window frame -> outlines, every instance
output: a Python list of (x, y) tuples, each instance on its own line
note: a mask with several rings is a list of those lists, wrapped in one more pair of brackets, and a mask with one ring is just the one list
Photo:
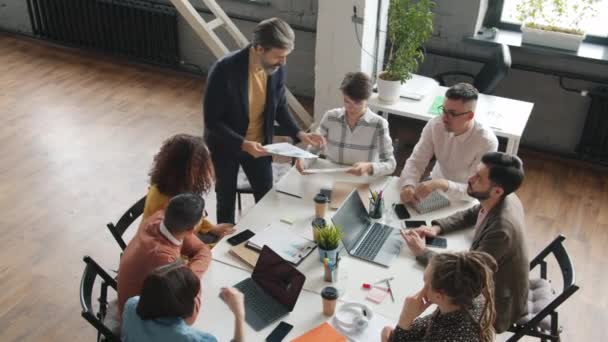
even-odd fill
[[(495, 27), (499, 29), (508, 30), (510, 31), (521, 32), (521, 25), (502, 21), (502, 13), (504, 5), (504, 1), (509, 1), (507, 0), (489, 0), (489, 3), (485, 18), (484, 19), (483, 25), (487, 27)], [(601, 45), (608, 45), (608, 37), (604, 37), (591, 35), (587, 35), (583, 41), (589, 43)]]

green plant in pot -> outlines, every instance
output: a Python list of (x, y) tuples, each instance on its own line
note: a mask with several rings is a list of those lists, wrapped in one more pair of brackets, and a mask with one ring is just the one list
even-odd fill
[(602, 0), (523, 0), (516, 6), (517, 14), (517, 19), (522, 22), (522, 43), (538, 45), (568, 50), (577, 51), (586, 34), (581, 26), (583, 20), (588, 20), (597, 14), (597, 7)]
[(328, 224), (323, 227), (315, 227), (315, 234), (318, 235), (318, 247), (320, 258), (321, 263), (325, 257), (329, 258), (333, 262), (335, 262), (340, 242), (343, 236), (343, 233), (340, 227), (332, 224)]
[(380, 101), (394, 103), (399, 97), (400, 85), (410, 79), (424, 58), (424, 54), (421, 48), (423, 44), (430, 38), (433, 31), (433, 14), (434, 2), (429, 0), (390, 0), (388, 19), (388, 33), (387, 38), (390, 42), (390, 48), (388, 54), (385, 70), (378, 75), (378, 89)]

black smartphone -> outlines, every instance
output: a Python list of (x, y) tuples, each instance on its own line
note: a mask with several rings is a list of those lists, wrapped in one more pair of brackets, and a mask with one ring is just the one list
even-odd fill
[(227, 239), (228, 243), (234, 246), (239, 244), (249, 239), (255, 235), (256, 234), (251, 231), (247, 229)]
[(443, 248), (447, 248), (447, 239), (439, 237), (426, 237), (426, 244), (433, 247)]
[(292, 330), (293, 326), (283, 321), (267, 336), (266, 341), (269, 342), (281, 342), (288, 333)]
[(400, 220), (402, 220), (410, 218), (410, 215), (406, 207), (402, 204), (396, 204), (394, 207), (395, 212), (397, 216)]
[(405, 220), (404, 223), (406, 228), (418, 228), (418, 227), (426, 225), (426, 221), (422, 220)]
[(332, 190), (330, 189), (320, 189), (320, 193), (326, 196), (329, 201), (331, 201), (331, 196)]

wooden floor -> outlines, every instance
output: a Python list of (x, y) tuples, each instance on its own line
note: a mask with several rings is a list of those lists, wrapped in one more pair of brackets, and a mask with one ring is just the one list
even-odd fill
[[(118, 62), (7, 35), (0, 35), (0, 177), (0, 341), (53, 341), (58, 340), (93, 341), (95, 334), (93, 328), (80, 317), (78, 287), (83, 268), (82, 255), (91, 255), (108, 269), (116, 267), (119, 250), (105, 227), (146, 191), (146, 180), (152, 157), (164, 139), (177, 132), (202, 134), (201, 101), (203, 79)], [(523, 156), (526, 168), (526, 181), (519, 193), (527, 211), (527, 236), (529, 250), (532, 256), (561, 232), (568, 237), (566, 244), (574, 260), (581, 291), (561, 309), (565, 341), (607, 341), (605, 324), (608, 320), (608, 252), (608, 177), (604, 172), (524, 151)], [(392, 120), (392, 131), (398, 130), (402, 122)], [(209, 196), (209, 208), (215, 208), (214, 196)]]

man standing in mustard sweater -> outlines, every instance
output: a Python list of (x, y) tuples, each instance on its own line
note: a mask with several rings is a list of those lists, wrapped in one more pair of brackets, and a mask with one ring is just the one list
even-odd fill
[(293, 49), (295, 36), (293, 31), (287, 23), (277, 18), (272, 18), (260, 22), (255, 28), (252, 43), (244, 48), (229, 54), (219, 60), (212, 66), (208, 75), (203, 104), (205, 131), (204, 136), (211, 153), (216, 173), (217, 223), (235, 223), (235, 204), (238, 169), (242, 167), (253, 189), (255, 201), (259, 201), (273, 186), (272, 158), (262, 146), (273, 142), (275, 120), (283, 131), (297, 141), (316, 146), (323, 145), (323, 139), (319, 134), (306, 133), (299, 128), (288, 108), (285, 95), (286, 59)]

